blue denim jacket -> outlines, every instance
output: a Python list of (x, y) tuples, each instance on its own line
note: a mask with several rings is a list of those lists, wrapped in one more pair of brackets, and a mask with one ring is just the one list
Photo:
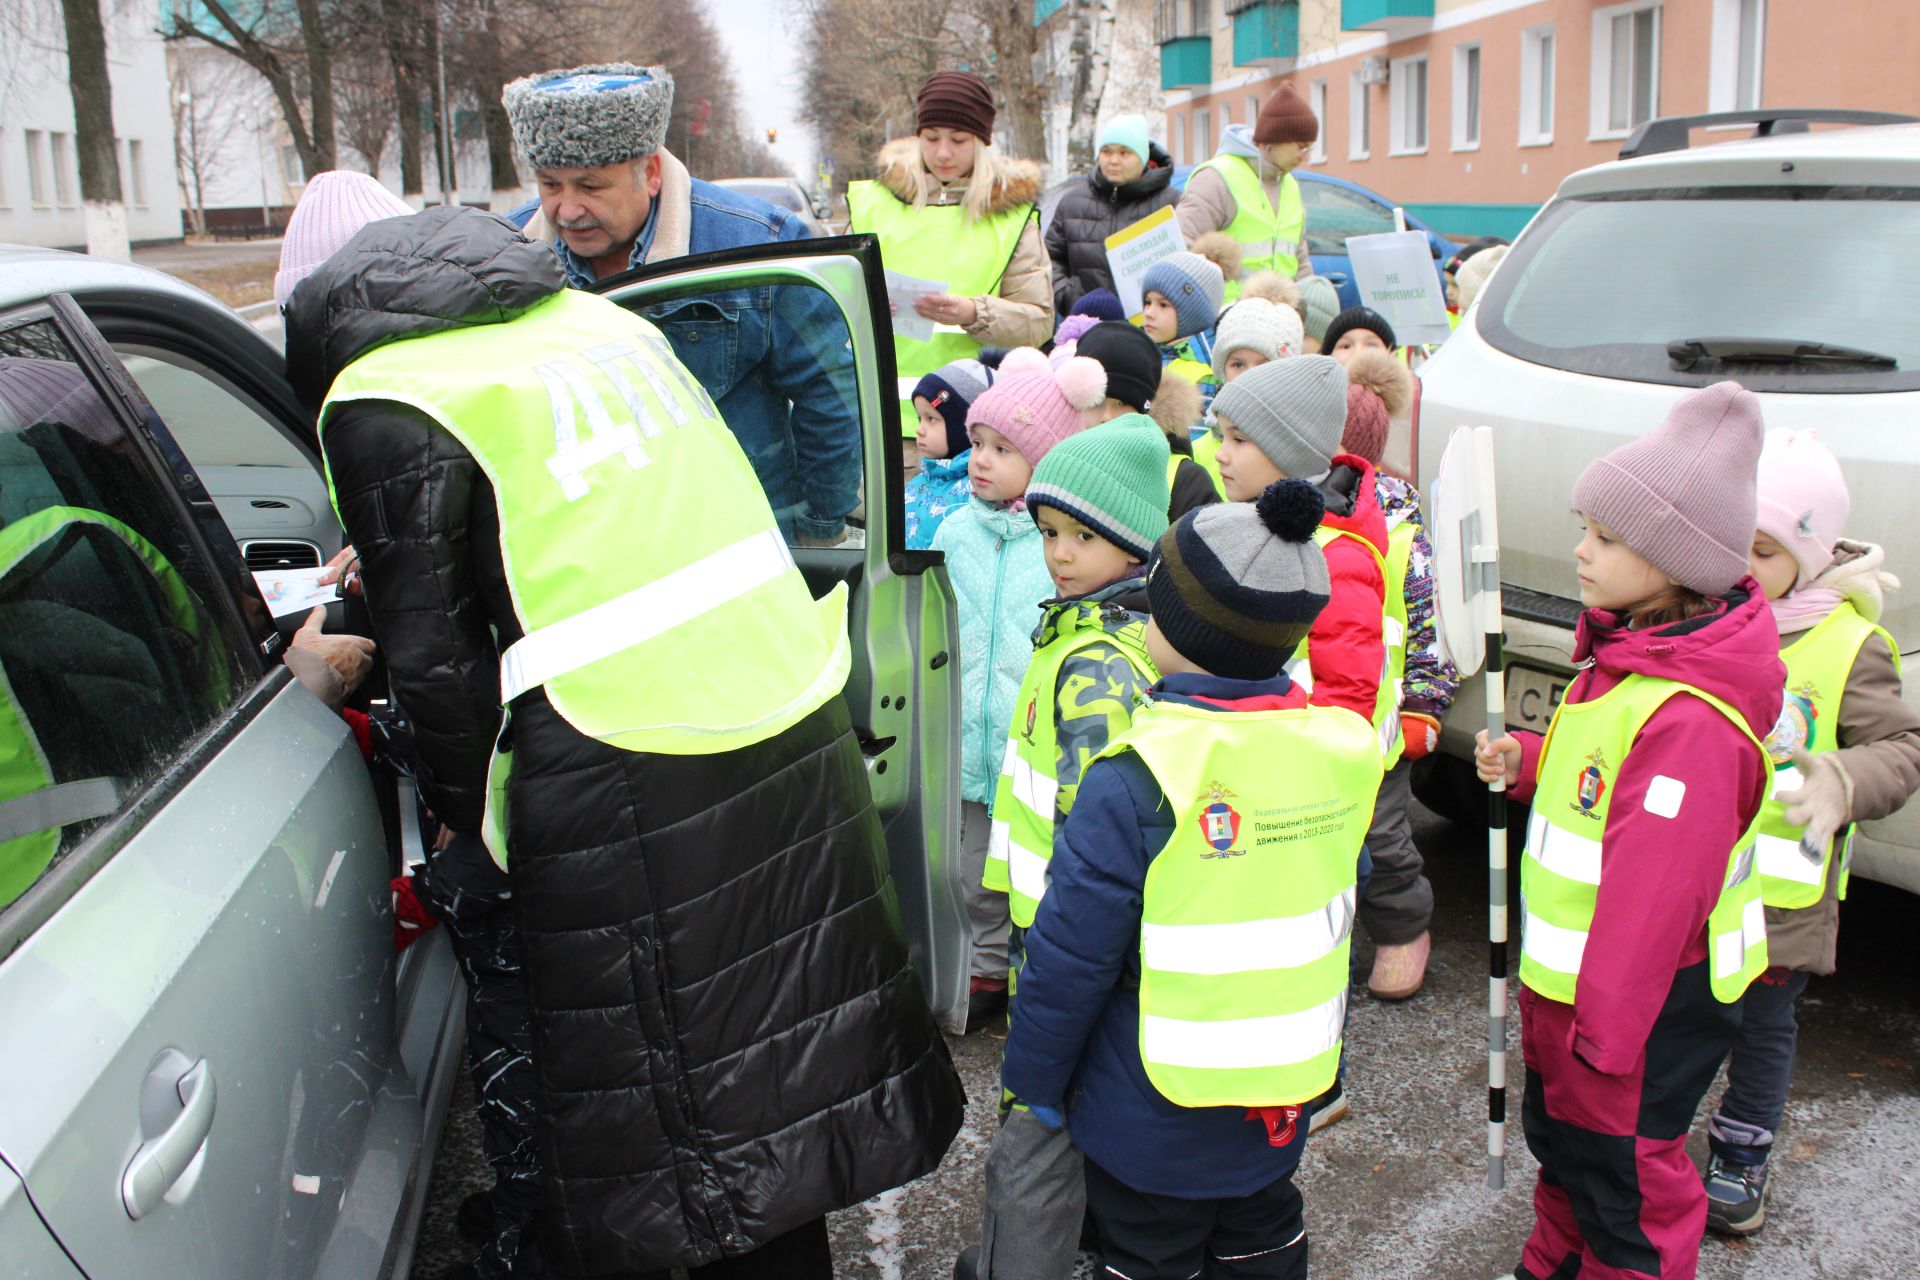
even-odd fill
[[(798, 283), (716, 291), (677, 298), (642, 309), (641, 313), (664, 332), (678, 357), (705, 387), (751, 462), (786, 535), (830, 539), (841, 532), (845, 516), (857, 506), (862, 472), (862, 440), (849, 334), (835, 303), (826, 293)], [(808, 229), (786, 210), (696, 179), (691, 184), (688, 256), (749, 245), (808, 238)], [(590, 288), (595, 279), (590, 266), (557, 241), (556, 252), (572, 286)], [(652, 213), (637, 240), (630, 265), (641, 265), (657, 218)], [(506, 215), (515, 226), (524, 227), (539, 207), (535, 200)]]

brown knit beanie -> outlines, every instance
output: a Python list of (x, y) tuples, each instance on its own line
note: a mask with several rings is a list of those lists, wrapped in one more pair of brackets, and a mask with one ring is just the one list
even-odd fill
[(1259, 145), (1294, 142), (1310, 146), (1319, 137), (1319, 123), (1309, 105), (1287, 81), (1283, 81), (1261, 108), (1253, 128), (1253, 141)]
[(1626, 545), (1680, 585), (1708, 596), (1724, 595), (1747, 574), (1748, 554), (1756, 524), (1757, 468), (1763, 441), (1762, 413), (1757, 398), (1733, 381), (1724, 381), (1691, 393), (1677, 402), (1659, 428), (1616, 449), (1587, 466), (1577, 481), (1571, 498), (1574, 509), (1610, 527)]
[(991, 145), (995, 116), (995, 110), (991, 90), (981, 78), (969, 72), (941, 71), (929, 77), (919, 91), (916, 102), (916, 131), (932, 127), (946, 127), (961, 130), (971, 134), (984, 144)]

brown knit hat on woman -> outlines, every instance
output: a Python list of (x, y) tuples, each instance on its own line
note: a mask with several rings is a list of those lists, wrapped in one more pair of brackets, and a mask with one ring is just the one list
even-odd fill
[(991, 145), (995, 116), (995, 110), (991, 90), (981, 78), (971, 73), (959, 71), (940, 71), (928, 78), (919, 91), (916, 102), (916, 131), (933, 127), (948, 127), (970, 133), (984, 144)]
[(1253, 141), (1259, 145), (1294, 142), (1309, 146), (1318, 139), (1319, 123), (1309, 105), (1287, 81), (1283, 81), (1259, 111), (1253, 130)]

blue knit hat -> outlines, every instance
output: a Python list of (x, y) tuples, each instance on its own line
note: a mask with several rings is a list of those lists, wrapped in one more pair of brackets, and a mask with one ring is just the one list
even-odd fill
[(1087, 292), (1073, 305), (1068, 314), (1093, 316), (1102, 321), (1123, 321), (1127, 318), (1123, 303), (1116, 293), (1107, 288), (1097, 288)]
[(1147, 121), (1143, 115), (1131, 114), (1113, 117), (1101, 127), (1096, 140), (1096, 153), (1108, 145), (1123, 147), (1131, 151), (1139, 157), (1143, 165), (1150, 163), (1149, 153), (1150, 147)]
[(969, 407), (994, 381), (994, 372), (975, 360), (962, 358), (923, 376), (915, 386), (911, 396), (926, 399), (945, 422), (949, 458), (957, 458), (971, 447), (966, 424)]
[(1158, 292), (1168, 299), (1176, 313), (1176, 341), (1201, 332), (1213, 326), (1224, 301), (1224, 277), (1219, 267), (1210, 260), (1195, 253), (1182, 251), (1157, 262), (1146, 271), (1142, 284), (1142, 293)]

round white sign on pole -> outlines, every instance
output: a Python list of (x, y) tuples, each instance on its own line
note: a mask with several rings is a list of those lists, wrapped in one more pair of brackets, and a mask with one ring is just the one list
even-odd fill
[(1476, 430), (1462, 426), (1452, 433), (1435, 479), (1425, 494), (1427, 534), (1433, 549), (1435, 625), (1443, 649), (1463, 678), (1479, 670), (1485, 659), (1487, 624), (1483, 595), (1490, 589), (1480, 564), (1474, 560), (1474, 549), (1498, 534), (1493, 509), (1490, 460), (1480, 456), (1488, 443)]

